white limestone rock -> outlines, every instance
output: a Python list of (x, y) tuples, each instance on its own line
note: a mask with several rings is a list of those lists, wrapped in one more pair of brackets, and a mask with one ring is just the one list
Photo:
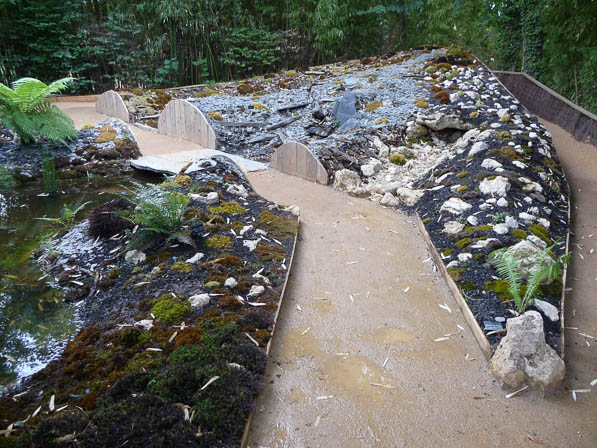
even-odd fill
[(441, 207), (439, 212), (447, 212), (455, 215), (459, 215), (472, 208), (472, 205), (466, 202), (459, 198), (449, 198)]
[(533, 306), (540, 311), (547, 317), (552, 321), (555, 322), (559, 321), (559, 310), (553, 305), (548, 302), (538, 299), (533, 300)]
[(545, 338), (543, 328), (543, 319), (537, 311), (528, 311), (519, 317), (508, 319), (506, 324), (507, 334), (501, 341), (490, 362), (491, 371), (503, 387), (516, 390), (527, 384), (544, 391), (557, 385), (562, 381), (565, 375), (565, 365), (563, 361), (551, 347), (545, 343)]
[(480, 192), (486, 195), (504, 197), (510, 189), (511, 187), (510, 183), (508, 179), (502, 176), (497, 176), (493, 179), (486, 178), (482, 180), (479, 186)]
[(136, 250), (130, 250), (126, 252), (125, 257), (125, 261), (137, 264), (144, 262), (146, 259), (146, 254), (140, 251)]
[(202, 308), (208, 304), (209, 304), (210, 300), (210, 298), (209, 294), (203, 293), (205, 294), (200, 294), (194, 295), (189, 298), (189, 300), (191, 307), (196, 308)]
[(341, 191), (352, 192), (361, 186), (361, 181), (359, 175), (354, 171), (346, 169), (343, 169), (336, 172), (334, 176), (334, 181), (333, 185), (334, 189)]
[(465, 227), (465, 225), (456, 221), (449, 221), (444, 224), (444, 227), (443, 232), (449, 235), (455, 235), (463, 231)]
[(397, 206), (399, 202), (397, 198), (391, 193), (388, 192), (384, 194), (384, 195), (380, 202), (381, 205), (388, 206)]
[(408, 206), (414, 206), (423, 196), (425, 192), (422, 190), (411, 189), (406, 187), (398, 187), (396, 190), (396, 195), (399, 200)]

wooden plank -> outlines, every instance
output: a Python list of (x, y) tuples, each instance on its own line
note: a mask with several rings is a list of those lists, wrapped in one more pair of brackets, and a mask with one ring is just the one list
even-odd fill
[(317, 163), (318, 161), (313, 157), (308, 157), (305, 171), (304, 176), (307, 179), (313, 182), (317, 182)]
[(127, 123), (130, 122), (129, 112), (121, 96), (116, 92), (112, 90), (109, 90), (100, 95), (96, 102), (95, 108), (97, 113), (102, 113), (111, 117), (117, 118)]
[[(564, 359), (565, 357), (565, 309), (566, 287), (567, 280), (568, 264), (566, 264), (563, 269), (562, 276), (561, 308), (560, 322), (561, 334), (561, 358)], [(568, 207), (568, 222), (570, 226), (571, 220), (571, 195), (569, 190), (567, 199)], [(566, 236), (565, 253), (569, 253), (570, 233), (570, 227)], [(564, 167), (561, 167), (563, 176), (565, 177)]]
[(158, 122), (158, 131), (163, 134), (184, 139), (198, 144), (206, 148), (217, 149), (217, 138), (215, 132), (201, 111), (196, 106), (185, 100), (178, 99), (169, 102), (160, 115)]
[(459, 306), (467, 323), (479, 345), (479, 346), (485, 357), (488, 361), (492, 356), (492, 351), (491, 346), (485, 334), (479, 325), (456, 284), (449, 274), (446, 267), (432, 241), (418, 213), (416, 213), (416, 217), (417, 225), (427, 244), (429, 250), (434, 261), (446, 283), (456, 302)]
[[(299, 226), (296, 233), (289, 262), (284, 284), (280, 298), (279, 304), (274, 319), (274, 321), (270, 338), (266, 347), (266, 355), (269, 357), (271, 346), (277, 326), (279, 316), (282, 306), (288, 284), (288, 282), (295, 255), (297, 242), (299, 238), (300, 224), (300, 217), (298, 217), (297, 222)], [(253, 418), (256, 411), (254, 409), (249, 416), (246, 423), (241, 441), (241, 448), (246, 448), (247, 446), (250, 429)]]
[(297, 172), (302, 172), (306, 173), (307, 165), (307, 151), (306, 151), (301, 148), (297, 148), (296, 153), (296, 168)]
[(310, 181), (319, 183), (324, 185), (328, 185), (328, 179), (327, 172), (321, 163), (313, 154), (307, 146), (299, 142), (289, 141), (277, 148), (272, 157), (271, 168), (292, 175), (304, 178)]

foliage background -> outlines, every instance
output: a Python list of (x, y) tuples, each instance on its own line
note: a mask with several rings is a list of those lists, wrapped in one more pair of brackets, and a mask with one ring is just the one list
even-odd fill
[(597, 0), (184, 0), (0, 0), (0, 82), (6, 83), (27, 75), (47, 82), (69, 74), (78, 78), (72, 89), (77, 92), (101, 92), (114, 87), (161, 87), (245, 78), (259, 74), (397, 51), (424, 44), (461, 45), (471, 50), (492, 68), (525, 71), (587, 109), (597, 111)]

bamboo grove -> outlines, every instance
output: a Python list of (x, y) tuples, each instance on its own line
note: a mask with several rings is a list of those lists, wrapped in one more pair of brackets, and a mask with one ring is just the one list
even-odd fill
[(77, 92), (99, 92), (115, 87), (157, 87), (194, 84), (244, 78), (265, 73), (392, 52), (425, 44), (465, 46), (493, 68), (525, 71), (589, 110), (597, 111), (597, 6), (594, 0), (229, 0), (0, 0), (0, 81), (5, 83), (28, 75), (46, 81), (69, 75), (77, 78), (73, 88)]

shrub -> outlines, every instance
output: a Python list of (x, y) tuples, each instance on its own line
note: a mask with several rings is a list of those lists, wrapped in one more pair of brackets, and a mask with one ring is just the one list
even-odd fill
[(49, 95), (63, 91), (74, 78), (63, 78), (48, 85), (34, 78), (23, 78), (14, 82), (12, 89), (0, 82), (0, 122), (9, 129), (17, 134), (22, 143), (29, 143), (39, 138), (45, 138), (63, 143), (67, 140), (74, 140), (77, 136), (77, 131), (72, 120), (56, 106), (49, 103), (46, 99)]
[(108, 238), (125, 230), (134, 228), (134, 224), (124, 218), (116, 213), (117, 211), (128, 210), (132, 208), (133, 204), (129, 201), (123, 198), (118, 198), (95, 208), (89, 215), (89, 235), (95, 238), (100, 237)]

